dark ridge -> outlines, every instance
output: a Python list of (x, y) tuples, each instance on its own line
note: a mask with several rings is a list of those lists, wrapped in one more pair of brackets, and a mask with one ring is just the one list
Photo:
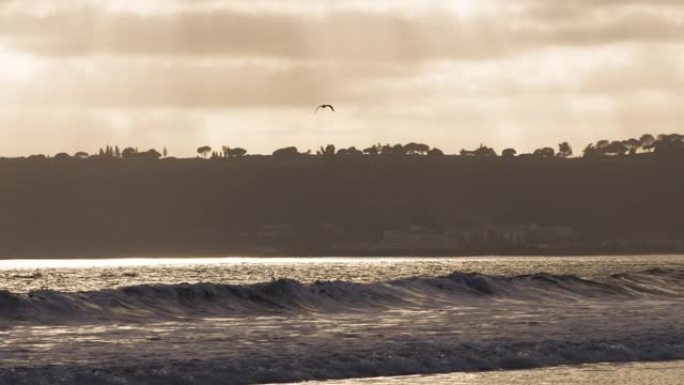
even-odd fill
[(60, 159), (0, 159), (0, 258), (136, 256), (255, 255), (418, 255), (624, 253), (684, 252), (684, 156), (659, 156), (649, 153), (626, 156), (576, 158), (380, 155), (318, 156), (242, 156), (238, 158), (130, 160), (116, 158)]

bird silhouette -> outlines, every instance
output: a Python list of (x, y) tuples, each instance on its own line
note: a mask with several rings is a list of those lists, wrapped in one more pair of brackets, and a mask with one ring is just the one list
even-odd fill
[(333, 106), (329, 104), (323, 104), (318, 106), (317, 106), (314, 112), (317, 113), (319, 109), (323, 109), (327, 108), (331, 110), (333, 112), (335, 112), (335, 110)]

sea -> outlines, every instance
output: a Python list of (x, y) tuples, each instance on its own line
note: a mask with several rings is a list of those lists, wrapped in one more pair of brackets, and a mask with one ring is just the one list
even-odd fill
[(205, 384), (308, 384), (312, 385), (393, 384), (627, 384), (684, 384), (684, 255), (632, 255), (628, 256), (569, 256), (413, 258), (248, 258), (244, 257), (26, 260), (0, 260), (0, 384)]

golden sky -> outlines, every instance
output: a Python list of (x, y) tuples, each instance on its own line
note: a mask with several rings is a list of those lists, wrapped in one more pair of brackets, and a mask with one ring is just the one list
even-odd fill
[[(454, 152), (484, 143), (498, 150), (511, 146), (522, 152), (568, 140), (578, 153), (585, 144), (600, 139), (619, 139), (646, 134), (681, 132), (684, 119), (684, 0), (444, 0), (223, 0), (0, 0), (0, 156), (96, 150), (104, 145), (168, 148), (171, 155), (188, 156), (200, 145), (245, 147), (252, 153), (269, 153), (275, 148), (293, 144), (307, 150), (329, 142), (341, 146), (420, 141)], [(312, 114), (315, 105), (332, 103), (339, 112)]]

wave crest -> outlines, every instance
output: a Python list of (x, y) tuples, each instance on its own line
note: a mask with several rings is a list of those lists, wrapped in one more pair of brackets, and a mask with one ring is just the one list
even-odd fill
[(375, 283), (357, 283), (345, 281), (322, 281), (306, 284), (288, 278), (248, 285), (232, 285), (207, 283), (142, 285), (95, 291), (79, 292), (38, 291), (22, 294), (0, 291), (0, 322), (51, 323), (97, 321), (145, 321), (187, 317), (234, 316), (249, 314), (276, 314), (286, 312), (319, 311), (360, 311), (371, 308), (432, 307), (457, 305), (473, 301), (512, 299), (516, 300), (551, 301), (618, 299), (653, 297), (684, 297), (684, 270), (653, 269), (637, 273), (616, 274), (595, 280), (569, 275), (558, 275), (543, 273), (514, 276), (502, 276), (455, 272), (445, 276), (433, 277), (415, 277)]

